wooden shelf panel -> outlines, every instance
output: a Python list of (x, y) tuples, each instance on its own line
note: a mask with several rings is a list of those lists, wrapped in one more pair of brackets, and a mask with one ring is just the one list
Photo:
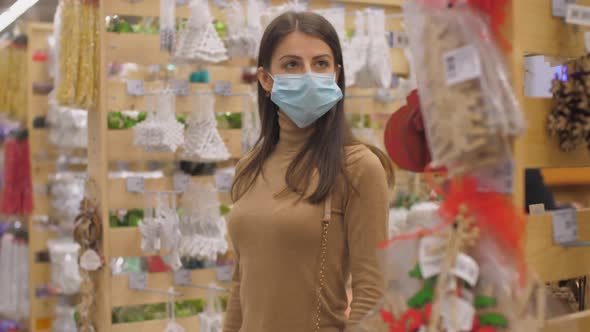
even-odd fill
[[(113, 62), (122, 63), (135, 63), (140, 65), (163, 64), (174, 63), (172, 55), (170, 53), (160, 50), (160, 38), (158, 34), (128, 33), (113, 33), (109, 32), (105, 33), (106, 53), (106, 59), (107, 63)], [(255, 64), (249, 59), (232, 59), (227, 61), (219, 63), (218, 66), (233, 67), (249, 67)]]
[(546, 127), (547, 118), (551, 105), (551, 99), (531, 98), (524, 98), (522, 107), (527, 121), (527, 130), (524, 136), (517, 141), (516, 148), (516, 157), (522, 164), (522, 168), (545, 168), (568, 167), (583, 167), (590, 166), (590, 155), (585, 147), (582, 143), (576, 151), (564, 152), (559, 149), (557, 138), (549, 137)]
[(579, 167), (575, 168), (555, 168), (543, 169), (542, 172), (544, 179), (546, 185), (551, 186), (586, 186), (590, 185), (590, 167)]
[[(528, 263), (544, 282), (549, 282), (569, 279), (590, 274), (590, 248), (578, 247), (564, 247), (555, 245), (553, 239), (552, 217), (549, 213), (538, 215), (530, 215), (528, 219), (526, 233), (526, 258)], [(577, 220), (578, 224), (579, 237), (581, 241), (590, 241), (590, 209), (586, 209), (578, 212)]]
[[(146, 199), (143, 194), (131, 193), (127, 191), (125, 179), (111, 179), (108, 184), (109, 199), (108, 204), (109, 209), (123, 209), (144, 208), (146, 205)], [(144, 182), (146, 190), (173, 190), (173, 180), (168, 176), (167, 178), (153, 179), (145, 179)], [(196, 176), (191, 178), (192, 183), (204, 183), (215, 184), (215, 180), (213, 176)], [(229, 195), (228, 193), (219, 193), (219, 199), (221, 204), (230, 204)]]
[[(112, 277), (111, 288), (111, 307), (161, 303), (168, 301), (168, 295), (147, 293), (135, 291), (129, 288), (129, 279), (127, 275), (118, 275)], [(163, 273), (154, 273), (148, 274), (148, 288), (165, 291), (169, 289), (174, 283), (173, 273), (169, 272)], [(215, 269), (192, 270), (191, 275), (193, 284), (203, 285), (207, 285), (216, 279), (217, 275)], [(176, 301), (205, 298), (207, 297), (207, 290), (191, 288), (183, 288), (179, 286), (175, 289), (183, 295), (176, 297)]]
[(55, 307), (57, 304), (57, 298), (51, 297), (47, 298), (37, 299), (31, 303), (31, 317), (36, 318), (45, 318), (45, 317), (49, 318), (55, 316)]
[(142, 251), (140, 247), (141, 239), (141, 235), (137, 227), (125, 227), (123, 228), (109, 228), (110, 238), (110, 257), (140, 257), (149, 255)]
[[(126, 86), (126, 82), (119, 80), (111, 80), (108, 85), (107, 94), (107, 108), (111, 111), (134, 110), (144, 111), (148, 108), (146, 104), (151, 98), (144, 96), (132, 96), (127, 94)], [(243, 112), (245, 100), (252, 104), (252, 97), (239, 95), (233, 96), (225, 96), (215, 95), (215, 111), (220, 113), (225, 112)], [(176, 113), (190, 113), (199, 108), (195, 104), (196, 100), (196, 96), (178, 96), (176, 99)], [(253, 92), (252, 86), (243, 84), (235, 85), (232, 84), (232, 93), (239, 94)], [(190, 84), (190, 92), (209, 91), (213, 91), (213, 84)], [(155, 91), (163, 87), (161, 82), (150, 83), (146, 81), (146, 91)]]
[[(50, 263), (32, 263), (30, 266), (30, 284), (38, 286), (42, 285), (46, 285), (50, 282), (51, 276), (51, 267)], [(32, 290), (33, 293), (36, 290)]]
[[(33, 256), (38, 252), (47, 250), (47, 241), (51, 239), (56, 237), (56, 234), (47, 230), (39, 228), (39, 227), (34, 225), (29, 228), (29, 250), (32, 252)], [(29, 262), (32, 264), (35, 262)]]
[[(537, 54), (574, 57), (585, 54), (584, 45), (584, 28), (566, 24), (562, 18), (554, 18), (551, 11), (552, 5), (552, 0), (519, 0), (512, 2), (513, 9), (515, 17), (513, 24), (515, 40), (513, 44), (515, 50), (524, 54)], [(576, 3), (583, 5), (590, 5), (590, 0), (580, 0)]]
[[(126, 332), (131, 331), (154, 332), (160, 332), (165, 330), (168, 320), (152, 320), (154, 321), (149, 321), (134, 323), (128, 323), (116, 324), (112, 325), (111, 332)], [(176, 318), (175, 322), (179, 324), (184, 327), (186, 331), (199, 332), (200, 330), (200, 325), (198, 316), (191, 316), (193, 317), (181, 318)]]
[[(149, 160), (160, 161), (171, 161), (178, 160), (177, 154), (171, 153), (149, 153), (144, 151), (140, 148), (133, 145), (133, 130), (109, 130), (107, 137), (108, 141), (108, 158), (112, 161), (127, 161), (144, 162)], [(241, 129), (220, 129), (219, 131), (223, 140), (228, 148), (232, 158), (238, 159), (241, 155)]]
[(571, 314), (548, 320), (542, 332), (552, 332), (575, 331), (590, 331), (590, 310), (585, 310), (587, 311), (578, 312)]

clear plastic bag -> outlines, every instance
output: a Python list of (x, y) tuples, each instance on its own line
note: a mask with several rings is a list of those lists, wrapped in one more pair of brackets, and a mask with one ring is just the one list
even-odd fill
[(503, 57), (484, 18), (467, 4), (458, 2), (451, 10), (441, 5), (433, 4), (437, 1), (413, 1), (404, 6), (411, 49), (414, 60), (424, 119), (434, 167), (447, 166), (451, 176), (487, 165), (492, 165), (503, 159), (509, 153), (512, 139), (524, 131), (524, 119), (520, 111), (512, 89)]

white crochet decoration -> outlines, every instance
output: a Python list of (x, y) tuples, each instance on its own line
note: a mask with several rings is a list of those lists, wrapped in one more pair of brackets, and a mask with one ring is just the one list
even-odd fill
[(172, 52), (174, 46), (176, 30), (176, 23), (175, 14), (176, 4), (176, 0), (160, 0), (160, 17), (159, 21), (160, 39), (160, 50), (168, 52)]
[(179, 324), (175, 321), (175, 293), (174, 288), (170, 287), (168, 291), (169, 295), (169, 298), (166, 304), (166, 309), (168, 321), (166, 326), (163, 332), (186, 332), (183, 326)]
[(77, 325), (75, 319), (75, 315), (76, 311), (74, 307), (61, 304), (55, 307), (55, 317), (52, 323), (52, 332), (78, 332)]
[(153, 96), (148, 96), (148, 106), (152, 109), (147, 112), (146, 120), (133, 127), (134, 139), (134, 145), (142, 148), (148, 152), (156, 152), (173, 153), (184, 141), (184, 125), (178, 122), (175, 115), (175, 106), (176, 96), (172, 92), (167, 91), (157, 94), (157, 110), (153, 110), (154, 105)]
[(346, 30), (345, 26), (346, 12), (346, 8), (342, 7), (336, 7), (332, 8), (318, 9), (313, 11), (322, 16), (328, 20), (332, 25), (338, 34), (341, 44), (346, 40)]
[(366, 29), (366, 21), (365, 14), (362, 10), (355, 13), (355, 34), (349, 39), (345, 39), (343, 46), (344, 69), (347, 77), (346, 83), (348, 87), (356, 84), (356, 78), (361, 70), (367, 62), (369, 39)]
[(266, 8), (261, 14), (261, 18), (262, 24), (265, 28), (277, 17), (286, 12), (290, 11), (299, 12), (303, 12), (307, 10), (307, 2), (300, 2), (297, 0), (292, 0), (282, 5), (276, 6), (271, 6)]
[(368, 8), (370, 9), (366, 9), (368, 34), (370, 37), (369, 42), (367, 62), (366, 67), (367, 73), (371, 75), (372, 86), (385, 89), (391, 87), (392, 71), (390, 57), (390, 50), (387, 42), (385, 24), (386, 21), (384, 9)]
[(49, 125), (49, 139), (50, 143), (60, 148), (68, 149), (79, 148), (86, 148), (88, 143), (88, 112), (84, 110), (58, 106), (56, 101), (53, 97), (53, 91), (49, 97), (49, 105), (48, 114), (46, 119)]
[(260, 135), (261, 125), (259, 115), (257, 111), (257, 107), (253, 107), (253, 104), (257, 102), (257, 98), (252, 96), (243, 96), (242, 122), (241, 143), (241, 150), (243, 155), (251, 150), (255, 145)]
[(187, 120), (187, 132), (181, 157), (185, 160), (197, 162), (216, 162), (228, 160), (231, 156), (217, 128), (217, 123), (214, 110), (215, 102), (215, 98), (213, 94), (201, 94), (195, 96), (197, 101), (193, 104), (197, 107), (189, 116)]
[(143, 252), (153, 253), (165, 248), (169, 253), (169, 265), (173, 270), (177, 270), (182, 267), (179, 252), (180, 239), (181, 235), (179, 225), (179, 218), (176, 209), (176, 198), (174, 193), (163, 193), (157, 192), (148, 194), (147, 198), (156, 200), (148, 204), (144, 211), (144, 217), (138, 226), (141, 236), (142, 234), (141, 248)]
[(11, 233), (4, 233), (0, 238), (0, 295), (0, 316), (19, 321), (28, 317), (30, 312), (29, 291), (28, 280), (29, 282), (29, 269), (28, 264), (22, 264), (28, 260), (28, 244), (21, 240), (17, 240)]
[(180, 231), (182, 235), (180, 243), (180, 256), (185, 257), (196, 258), (202, 260), (210, 260), (215, 261), (218, 255), (226, 253), (228, 249), (228, 244), (226, 239), (227, 229), (225, 220), (220, 214), (217, 192), (213, 186), (209, 184), (191, 183), (185, 192), (182, 199), (183, 213), (180, 222)]
[(210, 283), (209, 287), (206, 306), (205, 311), (199, 314), (200, 327), (200, 331), (207, 332), (222, 332), (223, 312), (221, 302), (218, 295), (217, 291), (218, 287), (215, 283)]
[(188, 20), (186, 29), (180, 32), (177, 47), (174, 55), (176, 62), (203, 62), (216, 63), (224, 61), (228, 59), (226, 48), (217, 33), (213, 24), (213, 18), (211, 14), (207, 0), (191, 0), (189, 5), (190, 11), (190, 16)]
[(81, 173), (65, 172), (61, 172), (54, 175), (50, 180), (49, 192), (51, 197), (50, 204), (50, 218), (52, 222), (58, 226), (61, 231), (67, 232), (73, 230), (75, 219), (79, 212), (80, 203), (84, 196), (85, 177)]

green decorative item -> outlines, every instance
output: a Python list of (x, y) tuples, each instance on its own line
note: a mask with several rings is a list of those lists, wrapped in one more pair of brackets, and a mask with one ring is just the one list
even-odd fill
[(495, 298), (487, 296), (483, 296), (479, 295), (481, 296), (476, 296), (474, 302), (474, 306), (478, 309), (493, 307), (497, 305), (497, 301)]
[(419, 264), (415, 264), (417, 265), (409, 272), (409, 276), (416, 279), (423, 279), (423, 278)]
[(224, 204), (221, 204), (220, 207), (220, 214), (223, 216), (227, 215), (231, 210), (232, 209), (228, 206)]
[(497, 313), (489, 313), (487, 314), (483, 314), (478, 316), (480, 325), (482, 326), (486, 326), (499, 327), (504, 328), (508, 326), (508, 322), (506, 318), (502, 315)]
[(422, 289), (412, 297), (408, 301), (407, 303), (409, 307), (418, 309), (424, 307), (427, 303), (431, 303), (434, 299), (434, 287), (436, 278), (431, 278), (424, 281), (424, 284)]

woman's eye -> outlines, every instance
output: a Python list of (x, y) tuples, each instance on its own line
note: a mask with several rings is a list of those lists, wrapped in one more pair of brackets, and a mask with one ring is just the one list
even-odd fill
[(327, 61), (319, 61), (315, 64), (320, 68), (328, 68), (330, 65), (331, 64)]
[(297, 62), (289, 62), (284, 65), (284, 67), (287, 69), (293, 69), (297, 67)]

